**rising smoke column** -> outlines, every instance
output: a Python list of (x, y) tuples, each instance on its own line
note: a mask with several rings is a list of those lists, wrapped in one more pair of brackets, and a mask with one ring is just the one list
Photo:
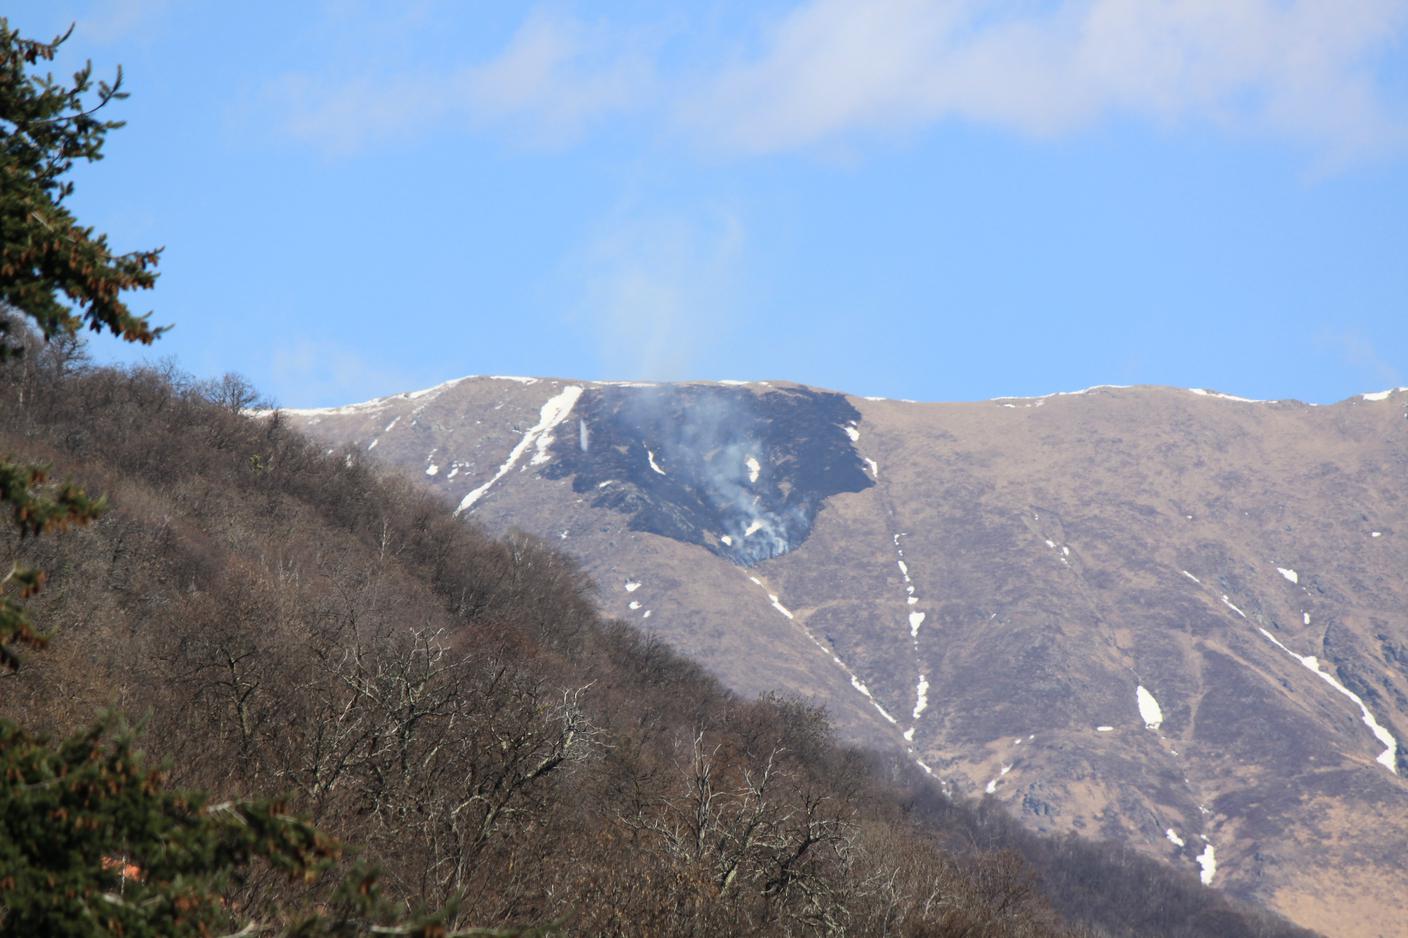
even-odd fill
[(858, 491), (872, 484), (842, 427), (859, 416), (842, 396), (789, 387), (759, 394), (745, 388), (688, 385), (592, 389), (575, 411), (583, 423), (575, 446), (559, 448), (550, 473), (555, 477), (573, 474), (575, 491), (594, 493), (594, 504), (632, 515), (631, 527), (703, 546), (744, 565), (751, 565), (791, 550), (806, 537), (825, 497), (843, 491)]

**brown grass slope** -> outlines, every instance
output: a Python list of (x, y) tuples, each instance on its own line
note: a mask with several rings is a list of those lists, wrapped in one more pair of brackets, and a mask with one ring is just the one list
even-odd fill
[[(846, 738), (890, 747), (926, 764), (954, 792), (981, 797), (987, 788), (1031, 829), (1109, 838), (1195, 874), (1210, 844), (1218, 864), (1213, 886), (1266, 903), (1326, 933), (1349, 936), (1402, 935), (1408, 889), (1408, 785), (1388, 767), (1403, 761), (1365, 725), (1358, 705), (1299, 659), (1306, 659), (1357, 697), (1394, 740), (1408, 740), (1408, 491), (1408, 391), (1316, 407), (1294, 402), (1251, 402), (1169, 388), (1134, 388), (961, 404), (858, 400), (857, 453), (874, 464), (872, 488), (828, 499), (809, 538), (793, 551), (747, 571), (693, 545), (632, 530), (625, 519), (523, 457), (474, 504), (469, 514), (491, 531), (527, 530), (570, 552), (600, 586), (599, 607), (649, 628), (746, 695), (779, 688), (825, 705)], [(344, 408), (288, 413), (287, 418), (330, 445), (351, 444), (456, 502), (491, 479), (567, 380), (478, 378)], [(1164, 711), (1158, 730), (1146, 729), (1135, 695), (1143, 685)], [(928, 684), (926, 709), (915, 719), (921, 675)], [(789, 390), (775, 384), (750, 386), (759, 397)], [(908, 616), (926, 613), (915, 641)], [(886, 721), (856, 681), (897, 721)], [(606, 386), (577, 382), (590, 395)]]

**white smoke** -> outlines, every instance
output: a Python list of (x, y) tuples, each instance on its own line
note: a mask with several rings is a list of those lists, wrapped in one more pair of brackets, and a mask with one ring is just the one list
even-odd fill
[(808, 521), (801, 506), (773, 508), (782, 497), (771, 474), (766, 442), (760, 432), (764, 418), (755, 410), (753, 394), (745, 391), (684, 396), (674, 389), (648, 389), (631, 394), (622, 409), (622, 418), (636, 425), (661, 462), (668, 466), (672, 481), (687, 488), (717, 515), (721, 529), (713, 533), (726, 538), (731, 554), (748, 565), (784, 553), (792, 546), (794, 535), (804, 533)]

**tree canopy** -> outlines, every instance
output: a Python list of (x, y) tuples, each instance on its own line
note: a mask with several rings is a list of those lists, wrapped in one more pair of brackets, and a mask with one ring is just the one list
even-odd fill
[[(12, 314), (0, 317), (0, 361), (20, 355), (24, 348), (10, 332), (28, 319), (46, 340), (75, 336), (82, 327), (148, 345), (163, 331), (129, 310), (122, 293), (154, 286), (160, 249), (116, 254), (106, 236), (80, 224), (64, 204), (75, 188), (69, 176), (76, 162), (100, 161), (107, 133), (123, 124), (96, 116), (112, 102), (125, 98), (120, 66), (112, 83), (94, 79), (91, 61), (74, 73), (68, 84), (37, 68), (52, 61), (73, 30), (48, 42), (25, 38), (0, 17), (0, 311)], [(0, 459), (0, 503), (12, 511), (21, 537), (93, 520), (103, 506), (72, 486), (46, 486), (46, 467)], [(43, 586), (43, 572), (15, 565), (0, 583), (0, 668), (14, 670), (20, 661), (8, 645), (41, 645), (43, 638), (26, 616), (21, 602)]]
[(123, 292), (154, 286), (160, 249), (115, 253), (105, 235), (79, 223), (64, 203), (75, 189), (69, 176), (76, 162), (101, 160), (107, 133), (124, 125), (100, 116), (111, 102), (126, 98), (120, 66), (113, 81), (95, 80), (91, 61), (74, 73), (70, 82), (57, 81), (51, 73), (30, 73), (39, 64), (52, 62), (69, 33), (46, 42), (24, 38), (0, 17), (0, 181), (0, 301), (34, 321), (46, 338), (75, 333), (83, 326), (133, 342), (148, 344), (163, 331), (150, 325), (147, 317), (133, 314), (123, 299)]
[[(257, 862), (311, 881), (341, 854), (339, 844), (270, 799), (209, 803), (200, 792), (169, 789), (162, 771), (148, 767), (117, 717), (107, 715), (83, 733), (55, 743), (0, 718), (0, 936), (206, 936), (232, 926), (249, 935), (276, 930), (308, 938), (367, 933), (446, 936), (442, 913), (411, 921), (380, 898), (373, 873), (358, 870), (322, 908), (303, 916), (277, 909), (241, 910), (227, 906), (222, 890)], [(26, 353), (31, 325), (45, 342), (64, 343), (86, 328), (147, 345), (164, 331), (128, 309), (122, 294), (154, 286), (160, 249), (115, 254), (105, 235), (79, 223), (64, 204), (75, 188), (69, 175), (76, 162), (100, 160), (107, 133), (123, 123), (96, 116), (124, 94), (120, 67), (112, 83), (94, 79), (90, 61), (65, 82), (30, 70), (52, 61), (73, 30), (48, 42), (27, 39), (0, 17), (0, 365)], [(48, 467), (0, 457), (0, 501), (21, 540), (94, 521), (106, 506), (71, 483), (50, 483)], [(20, 668), (16, 645), (41, 646), (46, 639), (29, 618), (24, 602), (43, 587), (44, 571), (15, 563), (0, 582), (0, 674)], [(501, 934), (474, 929), (460, 934)]]

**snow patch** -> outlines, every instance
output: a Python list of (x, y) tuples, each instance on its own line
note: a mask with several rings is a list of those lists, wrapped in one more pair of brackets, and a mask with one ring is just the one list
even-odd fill
[[(550, 398), (542, 405), (538, 423), (527, 431), (492, 478), (466, 495), (454, 512), (456, 516), (470, 509), (494, 484), (514, 467), (522, 456), (538, 439), (542, 434), (550, 430), (568, 416), (583, 391), (582, 387), (570, 384), (558, 394)], [(537, 379), (529, 379), (528, 383), (534, 383)]]
[(1200, 874), (1200, 880), (1203, 885), (1211, 886), (1216, 872), (1215, 848), (1211, 843), (1207, 843), (1202, 852), (1196, 859), (1201, 869)]
[(405, 393), (401, 396), (407, 399), (414, 400), (433, 395), (437, 395), (450, 387), (467, 380), (470, 380), (478, 376), (471, 375), (453, 379), (447, 381), (425, 389)]
[(923, 623), (926, 617), (926, 612), (911, 612), (909, 615), (909, 621), (912, 638), (916, 638)]
[(1188, 391), (1196, 395), (1217, 398), (1236, 402), (1247, 403), (1268, 403), (1268, 401), (1256, 399), (1251, 399), (1222, 393), (1199, 388), (1189, 388)]
[(1278, 647), (1295, 658), (1305, 667), (1315, 673), (1338, 692), (1352, 701), (1359, 707), (1362, 722), (1366, 725), (1377, 740), (1387, 748), (1375, 760), (1394, 774), (1398, 774), (1396, 759), (1398, 742), (1387, 729), (1379, 724), (1373, 714), (1369, 711), (1362, 698), (1344, 685), (1333, 675), (1322, 669), (1316, 656), (1301, 656), (1290, 649), (1264, 628), (1259, 628), (1260, 633)]
[(853, 426), (848, 426), (842, 427), (852, 442), (858, 442), (860, 438), (860, 432)]
[(867, 457), (865, 460), (872, 472), (872, 477), (878, 479), (878, 465), (875, 460)]
[(652, 451), (647, 448), (646, 453), (647, 451), (648, 462), (651, 469), (662, 476), (667, 474), (656, 462)]
[(629, 581), (624, 584), (624, 588), (626, 592), (630, 593), (640, 588), (642, 584), (636, 581)]
[(389, 433), (398, 423), (401, 418), (399, 415), (390, 421), (384, 429), (383, 433)]
[(628, 608), (632, 610), (639, 610), (641, 607), (641, 603), (634, 600), (628, 603)]
[(424, 472), (428, 476), (436, 476), (439, 471), (438, 465), (431, 463)]
[(733, 540), (731, 536), (725, 534), (720, 536), (721, 542), (728, 546), (732, 546)]
[(764, 522), (756, 518), (750, 522), (745, 531), (743, 536), (748, 537), (764, 527)]
[(1042, 401), (1056, 397), (1084, 395), (1096, 390), (1109, 389), (1117, 390), (1128, 389), (1129, 385), (1119, 385), (1101, 384), (1074, 391), (1059, 391), (1037, 396), (1008, 396), (989, 399), (994, 402), (1009, 401), (1013, 400)]
[(756, 483), (760, 474), (760, 465), (755, 456), (750, 455), (745, 459), (745, 464), (748, 470), (750, 483)]
[(921, 673), (916, 686), (916, 702), (912, 714), (912, 719), (917, 720), (928, 707), (927, 692), (930, 685), (927, 679), (927, 676)]
[(1172, 843), (1179, 847), (1183, 847), (1187, 844), (1178, 834), (1176, 830), (1172, 828), (1168, 828), (1165, 833), (1166, 838)]
[(1138, 685), (1136, 692), (1138, 709), (1147, 729), (1156, 730), (1160, 728), (1163, 718), (1161, 707), (1153, 695), (1144, 686)]
[(1298, 583), (1298, 574), (1294, 569), (1277, 567), (1278, 572), (1287, 580), (1294, 584)]
[(1379, 538), (1382, 536), (1382, 532), (1377, 531), (1373, 531), (1370, 535), (1372, 539), (1373, 538)]
[(539, 379), (531, 377), (495, 375), (487, 377), (491, 380), (508, 381), (520, 383), (526, 385), (537, 384)]
[(1195, 576), (1187, 570), (1181, 571), (1184, 576), (1191, 580), (1195, 583), (1201, 585), (1201, 581)]
[(1096, 727), (1096, 731), (1103, 733), (1108, 732), (1112, 732), (1115, 728), (1109, 725), (1102, 725)]
[(1246, 614), (1234, 604), (1230, 600), (1228, 596), (1224, 594), (1221, 597), (1221, 601), (1229, 608), (1241, 617), (1245, 619), (1247, 618)]

